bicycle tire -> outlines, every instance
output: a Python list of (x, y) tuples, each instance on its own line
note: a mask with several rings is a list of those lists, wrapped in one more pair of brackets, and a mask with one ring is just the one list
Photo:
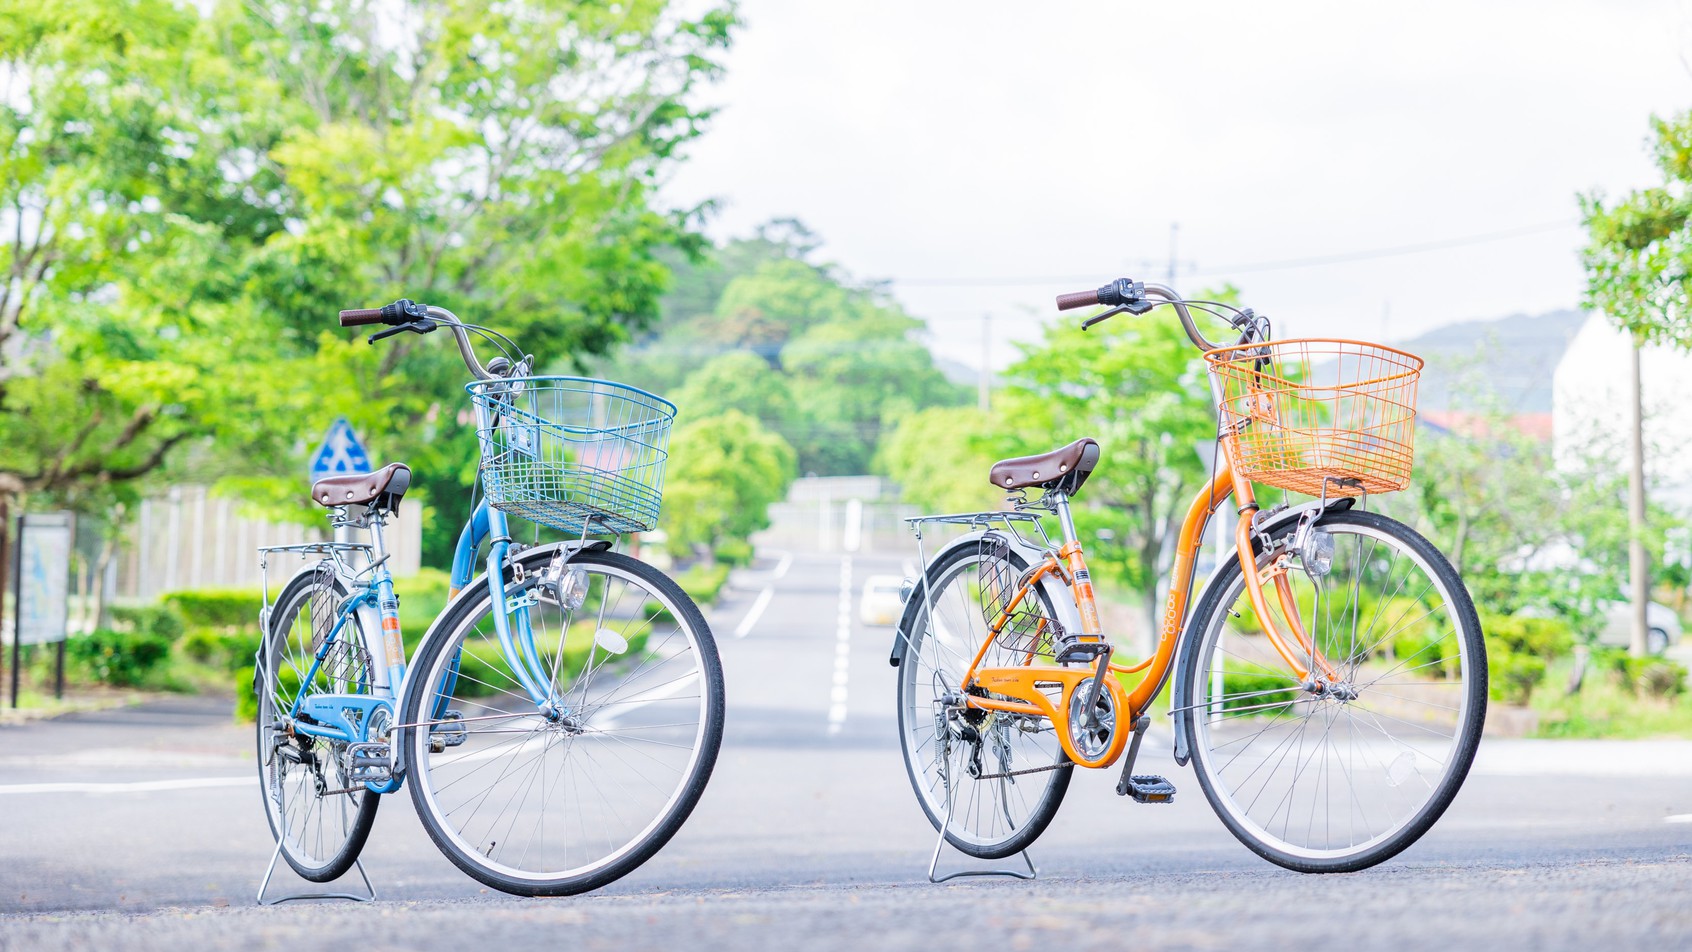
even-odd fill
[[(1355, 578), (1348, 594), (1318, 597), (1311, 576), (1295, 570), (1295, 596), (1324, 655), (1341, 659), (1334, 687), (1317, 692), (1297, 679), (1261, 635), (1242, 630), (1250, 613), (1237, 560), (1229, 559), (1193, 615), (1181, 671), (1190, 708), (1179, 713), (1201, 789), (1228, 829), (1257, 854), (1288, 869), (1311, 873), (1357, 871), (1390, 859), (1419, 839), (1447, 809), (1467, 776), (1484, 726), (1488, 666), (1479, 618), (1461, 578), (1442, 553), (1410, 527), (1375, 513), (1351, 510), (1326, 514), (1316, 525), (1336, 541), (1329, 579)], [(1393, 588), (1388, 595), (1361, 594), (1370, 578)], [(1439, 765), (1437, 779), (1430, 783), (1420, 767), (1425, 762)], [(1319, 763), (1318, 773), (1300, 788), (1308, 767)], [(1306, 733), (1319, 717), (1323, 729), (1319, 738)], [(1292, 828), (1295, 816), (1306, 820), (1302, 834)], [(1343, 837), (1335, 813), (1344, 804)], [(1415, 574), (1427, 584), (1406, 587)], [(1394, 586), (1402, 559), (1404, 574)]]
[[(457, 867), (484, 884), (520, 896), (562, 896), (599, 888), (637, 869), (667, 843), (685, 822), (706, 787), (720, 747), (725, 703), (721, 666), (710, 630), (696, 605), (676, 583), (655, 568), (618, 553), (578, 551), (568, 565), (587, 579), (585, 612), (597, 597), (598, 615), (581, 668), (571, 671), (583, 621), (537, 588), (537, 574), (553, 556), (541, 549), (518, 560), (527, 578), (508, 582), (507, 598), (536, 595), (536, 650), (571, 713), (555, 721), (543, 717), (496, 646), (486, 582), (458, 599), (417, 653), (402, 709), (407, 781), (416, 810), (432, 840)], [(656, 797), (622, 782), (635, 779), (658, 791)], [(502, 805), (492, 790), (512, 777)], [(553, 631), (544, 620), (549, 613), (563, 620)], [(499, 812), (490, 820), (482, 811), (491, 801)], [(620, 785), (615, 798), (605, 793), (612, 783)], [(552, 800), (561, 788), (568, 805)]]
[[(1017, 854), (1034, 842), (1053, 820), (1071, 782), (1073, 765), (1064, 754), (1048, 719), (1044, 732), (1019, 730), (1013, 735), (996, 717), (987, 731), (999, 730), (1001, 744), (991, 746), (1007, 753), (982, 760), (998, 768), (987, 772), (1058, 766), (1022, 777), (1045, 778), (1031, 806), (1027, 798), (1018, 796), (1020, 818), (1011, 815), (1012, 787), (1021, 788), (1017, 777), (970, 782), (967, 774), (968, 744), (959, 744), (954, 767), (949, 753), (944, 771), (938, 770), (940, 757), (926, 757), (929, 752), (939, 753), (940, 726), (933, 713), (935, 696), (946, 690), (957, 690), (970, 658), (986, 634), (986, 623), (976, 600), (966, 589), (982, 556), (976, 548), (964, 546), (938, 558), (908, 599), (896, 635), (906, 642), (896, 681), (901, 752), (916, 800), (937, 832), (944, 827), (947, 843), (976, 859), (999, 859)], [(967, 654), (947, 648), (931, 629), (969, 631), (962, 639), (950, 639), (967, 646)], [(969, 790), (967, 796), (951, 791), (952, 821), (946, 825), (946, 797), (948, 785)], [(1012, 550), (1006, 555), (1017, 575), (1028, 568), (1027, 562)], [(1047, 618), (1056, 617), (1050, 602), (1043, 591), (1037, 592)], [(982, 660), (991, 665), (994, 653), (1004, 650), (995, 645)], [(1030, 738), (1043, 732), (1049, 743), (1042, 745)], [(929, 603), (940, 622), (930, 626)], [(925, 587), (931, 587), (935, 597), (925, 600)], [(979, 809), (984, 797), (991, 802), (985, 811)]]
[[(381, 796), (346, 780), (344, 764), (339, 755), (346, 745), (298, 735), (288, 744), (315, 763), (311, 767), (278, 753), (277, 711), (290, 705), (306, 687), (290, 690), (284, 679), (303, 680), (313, 658), (314, 620), (314, 594), (327, 584), (331, 610), (348, 595), (345, 586), (333, 574), (321, 575), (316, 568), (296, 574), (277, 596), (261, 655), (265, 662), (255, 668), (254, 687), (257, 703), (255, 734), (261, 794), (272, 836), (282, 843), (281, 855), (301, 878), (318, 883), (335, 880), (352, 868), (368, 839)], [(349, 647), (344, 660), (330, 658), (321, 668), (312, 686), (344, 693), (350, 683), (369, 691), (369, 658), (365, 634), (356, 614), (349, 617), (336, 642)], [(322, 831), (284, 837), (283, 830), (309, 826), (315, 814), (319, 820), (332, 815), (312, 809), (323, 805), (325, 789), (347, 790), (333, 795), (335, 822), (325, 838)], [(311, 781), (312, 797), (289, 797), (290, 774), (300, 781)], [(324, 776), (322, 760), (325, 753), (336, 772), (333, 782)], [(284, 824), (294, 802), (300, 802), (303, 809)]]

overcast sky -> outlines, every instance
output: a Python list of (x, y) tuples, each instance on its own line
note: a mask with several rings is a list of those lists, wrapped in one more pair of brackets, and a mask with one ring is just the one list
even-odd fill
[[(1056, 315), (1052, 297), (1122, 276), (1165, 279), (1172, 223), (1179, 223), (1177, 287), (1189, 293), (1231, 279), (1249, 304), (1277, 320), (1277, 336), (1335, 334), (1402, 339), (1444, 323), (1577, 306), (1582, 285), (1576, 193), (1600, 187), (1612, 196), (1649, 183), (1655, 173), (1645, 150), (1649, 118), (1692, 107), (1692, 7), (1685, 2), (1149, 3), (744, 0), (745, 26), (728, 58), (728, 74), (707, 96), (723, 110), (667, 188), (673, 202), (721, 199), (714, 237), (742, 236), (770, 217), (798, 216), (824, 240), (820, 255), (862, 278), (891, 279), (900, 302), (929, 322), (937, 353), (978, 366), (982, 314), (992, 314), (995, 366), (1015, 356), (1006, 338), (1028, 339)], [(1317, 264), (1284, 264), (1442, 243), (1442, 249)]]

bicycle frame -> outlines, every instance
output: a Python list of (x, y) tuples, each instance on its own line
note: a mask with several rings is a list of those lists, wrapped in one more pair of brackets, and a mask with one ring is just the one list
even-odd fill
[[(1153, 656), (1132, 666), (1112, 663), (1103, 655), (1090, 666), (1068, 667), (1035, 663), (1032, 647), (1018, 666), (981, 667), (983, 657), (1015, 610), (1047, 576), (1056, 575), (1066, 583), (1082, 619), (1081, 641), (1100, 641), (1103, 636), (1089, 573), (1069, 512), (1068, 499), (1060, 495), (1053, 501), (1063, 533), (1062, 546), (1048, 550), (1045, 560), (1025, 575), (1016, 591), (992, 621), (959, 686), (965, 705), (982, 710), (1050, 718), (1065, 752), (1078, 766), (1105, 767), (1115, 762), (1126, 746), (1130, 731), (1117, 728), (1105, 750), (1097, 757), (1083, 757), (1070, 741), (1069, 710), (1073, 692), (1100, 674), (1099, 665), (1108, 665), (1110, 676), (1102, 677), (1103, 689), (1111, 694), (1119, 725), (1136, 722), (1168, 680), (1187, 619), (1197, 556), (1206, 527), (1220, 505), (1232, 495), (1241, 501), (1235, 533), (1235, 549), (1254, 609), (1272, 645), (1300, 680), (1333, 676), (1333, 669), (1305, 631), (1287, 576), (1291, 562), (1283, 555), (1260, 568), (1253, 544), (1253, 522), (1258, 509), (1251, 482), (1237, 475), (1226, 446), (1212, 480), (1193, 497), (1180, 528), (1159, 638)], [(1288, 631), (1278, 629), (1263, 586), (1272, 585)], [(1130, 692), (1115, 675), (1145, 672)], [(1057, 704), (1038, 687), (1055, 683), (1062, 686)], [(967, 689), (981, 687), (1014, 700), (976, 696)]]
[[(406, 654), (380, 514), (368, 515), (370, 567), (354, 573), (337, 558), (331, 560), (339, 578), (352, 592), (337, 608), (334, 624), (317, 650), (301, 684), (312, 684), (342, 630), (356, 616), (363, 631), (381, 631), (382, 637), (369, 642), (371, 683), (356, 685), (369, 693), (325, 693), (296, 696), (287, 716), (295, 731), (351, 744), (370, 742), (369, 729), (379, 710), (385, 710), (389, 726), (395, 724), (395, 705), (408, 686)], [(484, 566), (493, 608), (492, 615), (500, 651), (542, 716), (559, 717), (568, 715), (536, 650), (528, 610), (536, 601), (532, 594), (508, 600), (503, 567), (512, 547), (507, 516), (480, 500), (463, 527), (455, 549), (448, 605), (437, 618), (444, 616), (455, 598), (469, 585), (475, 572), (476, 555), (484, 542), (491, 540)], [(375, 793), (390, 793), (398, 790), (404, 778), (396, 768), (393, 780), (366, 785)], [(458, 660), (455, 656), (446, 676), (441, 705), (451, 692), (458, 674)], [(446, 712), (434, 710), (427, 725), (431, 727)], [(485, 427), (487, 411), (478, 405), (478, 421)]]

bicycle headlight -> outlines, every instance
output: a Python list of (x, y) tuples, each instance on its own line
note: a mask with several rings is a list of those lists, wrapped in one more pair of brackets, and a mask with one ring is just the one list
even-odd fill
[(1332, 534), (1316, 527), (1306, 534), (1303, 543), (1299, 548), (1298, 555), (1305, 571), (1313, 578), (1325, 577), (1331, 571), (1332, 561), (1335, 549), (1335, 542)]

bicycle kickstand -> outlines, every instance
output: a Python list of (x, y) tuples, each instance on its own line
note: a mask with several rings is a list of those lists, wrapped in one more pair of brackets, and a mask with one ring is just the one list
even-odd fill
[(928, 875), (930, 883), (935, 884), (962, 877), (997, 876), (1006, 876), (1024, 880), (1032, 880), (1037, 878), (1037, 870), (1025, 848), (1018, 854), (1026, 865), (1026, 872), (1013, 869), (962, 870), (935, 877), (942, 848), (946, 845), (946, 835), (949, 829), (953, 813), (954, 789), (948, 778), (946, 784), (946, 811), (931, 859)]

